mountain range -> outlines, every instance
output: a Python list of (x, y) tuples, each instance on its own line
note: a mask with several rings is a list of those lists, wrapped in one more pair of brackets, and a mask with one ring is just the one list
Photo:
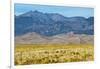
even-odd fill
[(28, 33), (35, 32), (37, 34), (44, 36), (53, 36), (61, 34), (66, 34), (70, 32), (73, 32), (75, 34), (80, 34), (93, 35), (94, 33), (94, 17), (91, 16), (91, 17), (86, 18), (81, 16), (69, 17), (64, 16), (58, 13), (44, 13), (36, 10), (34, 11), (30, 11), (17, 16), (15, 14), (14, 22), (15, 20), (15, 36), (20, 36), (24, 35)]

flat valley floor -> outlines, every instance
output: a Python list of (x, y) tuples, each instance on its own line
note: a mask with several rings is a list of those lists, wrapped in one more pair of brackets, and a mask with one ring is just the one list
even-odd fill
[(45, 64), (58, 63), (73, 62), (88, 61), (93, 61), (94, 59), (94, 46), (91, 44), (15, 44), (15, 50), (14, 55), (15, 59), (14, 57), (15, 62), (14, 60), (15, 65), (24, 65), (39, 64)]

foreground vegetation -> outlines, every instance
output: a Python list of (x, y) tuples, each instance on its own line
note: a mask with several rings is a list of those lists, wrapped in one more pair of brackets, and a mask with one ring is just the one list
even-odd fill
[(94, 59), (94, 49), (93, 45), (88, 44), (80, 45), (81, 44), (77, 45), (69, 44), (68, 45), (64, 44), (16, 44), (15, 49), (15, 53), (14, 55), (15, 59), (14, 57), (15, 61), (15, 65), (22, 65), (37, 64), (43, 64), (56, 63), (71, 62), (86, 61), (93, 61)]

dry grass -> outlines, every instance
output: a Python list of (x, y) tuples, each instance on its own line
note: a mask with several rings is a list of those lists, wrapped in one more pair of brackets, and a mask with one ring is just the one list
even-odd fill
[(14, 54), (15, 58), (14, 57), (15, 61), (15, 65), (22, 65), (37, 64), (43, 64), (56, 63), (71, 62), (86, 61), (93, 61), (94, 59), (94, 49), (93, 45), (87, 44), (82, 45), (78, 45), (68, 44), (70, 45), (62, 44), (29, 44), (31, 45), (27, 44), (29, 45), (25, 44), (16, 44), (15, 49), (15, 56)]

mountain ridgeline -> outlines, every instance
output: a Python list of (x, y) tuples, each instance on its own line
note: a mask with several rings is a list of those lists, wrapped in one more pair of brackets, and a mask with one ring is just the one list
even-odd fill
[(79, 16), (73, 17), (66, 17), (60, 14), (56, 13), (43, 13), (36, 10), (37, 11), (30, 11), (17, 16), (15, 14), (15, 19), (14, 17), (15, 23), (15, 36), (18, 36), (33, 32), (34, 32), (41, 35), (46, 36), (52, 36), (60, 34), (65, 34), (71, 32), (73, 32), (75, 34), (80, 34), (93, 35), (94, 33), (94, 17), (91, 17), (87, 18)]

